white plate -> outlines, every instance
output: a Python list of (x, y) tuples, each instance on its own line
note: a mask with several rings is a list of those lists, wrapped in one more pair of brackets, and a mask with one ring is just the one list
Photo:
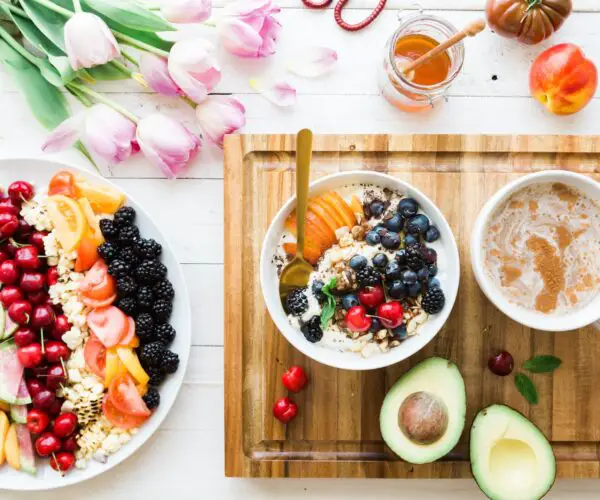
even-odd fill
[[(31, 476), (26, 473), (12, 470), (7, 464), (0, 466), (0, 489), (17, 490), (46, 490), (76, 484), (99, 475), (120, 463), (137, 451), (157, 430), (173, 405), (182, 384), (188, 361), (191, 344), (191, 312), (188, 295), (182, 270), (171, 247), (144, 209), (126, 193), (127, 204), (135, 208), (137, 215), (136, 221), (144, 238), (155, 238), (163, 247), (161, 261), (168, 267), (168, 277), (173, 284), (176, 294), (174, 302), (173, 314), (170, 321), (177, 333), (171, 349), (179, 355), (180, 363), (177, 372), (167, 378), (160, 388), (161, 403), (156, 412), (120, 450), (109, 457), (105, 465), (90, 459), (87, 469), (81, 470), (74, 468), (63, 477), (50, 468), (48, 459), (35, 458), (38, 469), (37, 476)], [(18, 159), (16, 160), (0, 160), (0, 185), (6, 189), (10, 183), (16, 180), (25, 180), (34, 184), (36, 189), (45, 188), (52, 175), (61, 168), (80, 172), (93, 182), (109, 185), (121, 189), (100, 176), (71, 165), (36, 159)]]

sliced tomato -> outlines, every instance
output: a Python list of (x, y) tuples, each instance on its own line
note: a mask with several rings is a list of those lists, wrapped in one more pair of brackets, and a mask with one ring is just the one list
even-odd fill
[(127, 316), (119, 309), (113, 306), (95, 309), (88, 313), (87, 318), (87, 323), (90, 329), (98, 338), (103, 345), (108, 348), (116, 346), (119, 342), (126, 334), (129, 328), (129, 324)]
[(75, 265), (75, 272), (82, 272), (87, 271), (93, 267), (94, 265), (100, 258), (97, 251), (98, 246), (94, 235), (89, 230), (86, 235), (81, 239), (77, 252), (77, 259)]
[(91, 308), (103, 308), (111, 305), (116, 299), (117, 295), (116, 294), (104, 300), (98, 300), (90, 299), (86, 297), (81, 297), (81, 302), (87, 306)]
[(84, 349), (84, 358), (87, 366), (91, 372), (102, 379), (105, 379), (106, 367), (106, 348), (95, 335), (91, 334), (87, 340)]
[(138, 417), (148, 417), (151, 413), (139, 393), (133, 378), (128, 373), (114, 378), (110, 385), (108, 392), (108, 398), (112, 405), (118, 410), (128, 415), (132, 415)]
[(55, 195), (63, 195), (72, 198), (76, 196), (77, 192), (75, 185), (75, 179), (73, 174), (70, 171), (62, 170), (58, 172), (51, 178), (48, 189), (48, 193), (50, 196)]
[(104, 261), (98, 260), (86, 274), (83, 280), (81, 281), (79, 290), (81, 295), (93, 300), (105, 300), (116, 294), (116, 287), (114, 279), (108, 273), (108, 267)]
[(146, 422), (149, 416), (136, 416), (124, 413), (118, 410), (113, 404), (108, 396), (105, 396), (102, 409), (104, 415), (111, 424), (122, 429), (130, 429), (139, 427)]
[(125, 336), (120, 340), (119, 344), (123, 346), (128, 346), (133, 340), (135, 336), (135, 322), (132, 317), (128, 317), (129, 328)]

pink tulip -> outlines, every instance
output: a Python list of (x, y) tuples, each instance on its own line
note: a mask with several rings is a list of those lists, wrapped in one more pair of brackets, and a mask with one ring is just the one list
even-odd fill
[(163, 58), (150, 53), (145, 52), (141, 55), (139, 68), (144, 79), (151, 89), (160, 94), (171, 96), (180, 96), (185, 94), (182, 90), (174, 81), (169, 73), (167, 60)]
[(211, 0), (165, 0), (161, 7), (161, 13), (169, 22), (178, 23), (200, 23), (206, 20), (210, 17), (212, 10)]
[(281, 28), (281, 24), (272, 14), (280, 12), (279, 7), (273, 5), (271, 0), (239, 0), (226, 6), (221, 19), (217, 24), (222, 44), (229, 52), (242, 57), (259, 58), (274, 54), (278, 34)]
[(219, 83), (221, 76), (220, 67), (216, 55), (216, 47), (210, 42), (203, 39), (190, 39), (177, 42), (172, 48), (168, 60), (168, 70), (173, 81), (196, 103), (202, 103), (207, 97), (209, 92)]
[(213, 143), (222, 148), (225, 135), (233, 133), (245, 125), (245, 108), (240, 102), (233, 98), (225, 96), (212, 95), (205, 101), (196, 107), (196, 116), (204, 133)]
[(112, 60), (120, 55), (119, 46), (112, 32), (101, 18), (91, 13), (80, 12), (73, 15), (66, 23), (64, 27), (64, 40), (67, 54), (73, 71), (104, 64)]
[(202, 140), (187, 129), (184, 125), (170, 117), (159, 113), (155, 113), (141, 120), (138, 125), (137, 132), (137, 141), (143, 153), (149, 160), (160, 168), (167, 178), (174, 179), (194, 158), (202, 147)]
[(104, 159), (112, 165), (119, 163), (127, 159), (135, 150), (137, 146), (135, 143), (136, 125), (122, 114), (103, 104), (98, 104), (62, 122), (50, 135), (42, 147), (44, 152), (54, 152), (63, 150), (73, 145), (76, 141), (81, 139), (90, 150)]

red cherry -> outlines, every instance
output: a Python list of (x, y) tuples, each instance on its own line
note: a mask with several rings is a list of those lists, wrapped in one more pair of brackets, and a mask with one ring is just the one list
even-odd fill
[(16, 181), (9, 185), (8, 190), (8, 194), (10, 199), (14, 204), (19, 205), (24, 201), (28, 201), (32, 199), (34, 195), (34, 190), (33, 186), (29, 182), (23, 181)]
[(48, 411), (51, 416), (51, 417), (55, 417), (59, 415), (61, 413), (62, 407), (64, 400), (56, 398), (48, 410)]
[(18, 248), (15, 244), (9, 241), (7, 244), (6, 242), (4, 246), (3, 244), (3, 249), (5, 249), (8, 254), (13, 258)]
[(59, 472), (62, 474), (70, 470), (73, 466), (75, 462), (75, 455), (71, 452), (66, 451), (62, 451), (53, 456), (50, 460), (50, 465), (54, 470)]
[(27, 327), (20, 327), (14, 334), (13, 338), (17, 347), (24, 347), (29, 345), (37, 340), (37, 336), (35, 332), (31, 329)]
[(366, 307), (370, 309), (376, 308), (381, 303), (385, 302), (385, 296), (383, 288), (381, 285), (376, 285), (374, 286), (368, 286), (358, 292), (358, 297), (361, 304)]
[(20, 300), (23, 300), (24, 298), (22, 291), (17, 287), (13, 285), (8, 285), (3, 288), (0, 292), (0, 300), (5, 308), (7, 308), (13, 303)]
[(28, 270), (32, 271), (38, 269), (41, 263), (39, 256), (38, 250), (32, 245), (28, 245), (17, 249), (14, 257), (17, 264), (20, 268), (24, 270)]
[(15, 205), (10, 199), (7, 198), (0, 201), (0, 214), (2, 213), (6, 213), (14, 215), (18, 215), (20, 211), (20, 210), (19, 206)]
[(285, 424), (289, 423), (290, 421), (294, 419), (297, 414), (298, 408), (296, 404), (287, 397), (277, 400), (273, 408), (273, 415), (280, 421)]
[(22, 290), (28, 293), (35, 292), (39, 291), (43, 289), (46, 283), (46, 276), (39, 272), (28, 272), (23, 273), (20, 283)]
[(292, 392), (296, 393), (301, 391), (305, 387), (308, 382), (308, 379), (302, 367), (298, 366), (291, 366), (282, 376), (282, 382), (285, 387)]
[(53, 426), (53, 431), (56, 436), (62, 439), (67, 437), (73, 433), (76, 429), (78, 424), (77, 416), (73, 412), (69, 412), (58, 415), (55, 420)]
[(506, 376), (513, 372), (514, 364), (514, 358), (509, 352), (505, 351), (500, 351), (495, 354), (491, 356), (488, 361), (488, 366), (490, 370), (496, 375), (501, 376)]
[(59, 385), (65, 385), (67, 378), (62, 364), (58, 363), (50, 366), (47, 371), (46, 378), (46, 382), (49, 389), (54, 390), (58, 389)]
[(56, 400), (56, 397), (55, 393), (47, 389), (43, 389), (32, 398), (34, 407), (39, 409), (46, 410), (50, 410)]
[(26, 380), (26, 383), (30, 396), (33, 397), (38, 394), (41, 390), (45, 389), (45, 387), (43, 383), (39, 380), (35, 378), (30, 378)]
[(35, 449), (39, 456), (44, 457), (50, 456), (53, 453), (57, 453), (61, 447), (61, 443), (59, 439), (50, 432), (44, 432), (35, 442)]
[(39, 305), (48, 303), (49, 297), (46, 291), (40, 290), (40, 291), (29, 293), (27, 296), (27, 300), (33, 304), (34, 305)]
[(29, 323), (32, 313), (33, 309), (31, 303), (22, 299), (11, 304), (8, 309), (8, 314), (11, 319), (16, 323), (20, 325), (26, 325)]
[(48, 362), (53, 363), (58, 363), (62, 359), (66, 361), (70, 355), (70, 350), (64, 342), (52, 340), (45, 343), (45, 355)]
[(26, 346), (17, 349), (17, 356), (21, 364), (26, 368), (32, 368), (40, 365), (43, 359), (43, 355), (40, 343), (35, 342)]
[(365, 332), (370, 328), (372, 323), (372, 319), (366, 315), (366, 309), (362, 306), (357, 305), (352, 307), (347, 311), (345, 319), (347, 328), (354, 332)]
[(377, 309), (377, 315), (384, 327), (391, 329), (395, 328), (401, 325), (403, 321), (403, 316), (404, 312), (401, 303), (396, 301), (392, 301), (380, 305)]
[(57, 340), (62, 340), (62, 336), (71, 329), (72, 325), (69, 322), (67, 318), (64, 314), (60, 314), (55, 317), (54, 324), (52, 328), (51, 333), (52, 337)]
[(8, 238), (14, 235), (17, 230), (19, 226), (19, 222), (17, 216), (12, 214), (4, 213), (0, 213), (0, 239)]
[(19, 279), (20, 275), (19, 270), (14, 260), (6, 260), (0, 264), (0, 281), (5, 285), (14, 285)]
[(28, 238), (28, 242), (35, 247), (38, 251), (43, 253), (45, 250), (44, 241), (44, 237), (48, 234), (43, 232), (38, 231), (34, 231), (34, 232), (30, 234)]
[(47, 271), (47, 282), (48, 286), (52, 286), (58, 283), (59, 278), (59, 274), (57, 268), (55, 267), (49, 267)]
[(1, 249), (0, 250), (0, 264), (7, 260), (9, 260), (11, 257), (7, 250), (3, 248)]
[(48, 426), (50, 422), (50, 418), (44, 411), (36, 409), (29, 409), (27, 416), (27, 427), (29, 431), (33, 434), (41, 434)]
[(64, 451), (75, 452), (78, 448), (77, 440), (76, 440), (75, 436), (69, 436), (69, 437), (64, 440), (63, 440), (61, 449)]
[(55, 315), (52, 306), (46, 304), (42, 304), (44, 305), (39, 305), (34, 308), (31, 319), (31, 325), (35, 328), (44, 328), (52, 325), (54, 321)]
[(37, 377), (42, 380), (45, 380), (47, 375), (48, 365), (43, 365), (45, 366), (37, 366), (31, 369), (32, 372), (35, 377)]
[(24, 219), (19, 219), (18, 223), (19, 223), (15, 236), (21, 241), (27, 241), (27, 240), (34, 230), (34, 228), (27, 223)]

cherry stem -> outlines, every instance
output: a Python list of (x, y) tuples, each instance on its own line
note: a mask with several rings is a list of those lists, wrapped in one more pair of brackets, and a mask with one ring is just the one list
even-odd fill
[(44, 333), (44, 329), (42, 328), (40, 329), (41, 341), (41, 346), (42, 354), (46, 355), (45, 354), (45, 348)]

